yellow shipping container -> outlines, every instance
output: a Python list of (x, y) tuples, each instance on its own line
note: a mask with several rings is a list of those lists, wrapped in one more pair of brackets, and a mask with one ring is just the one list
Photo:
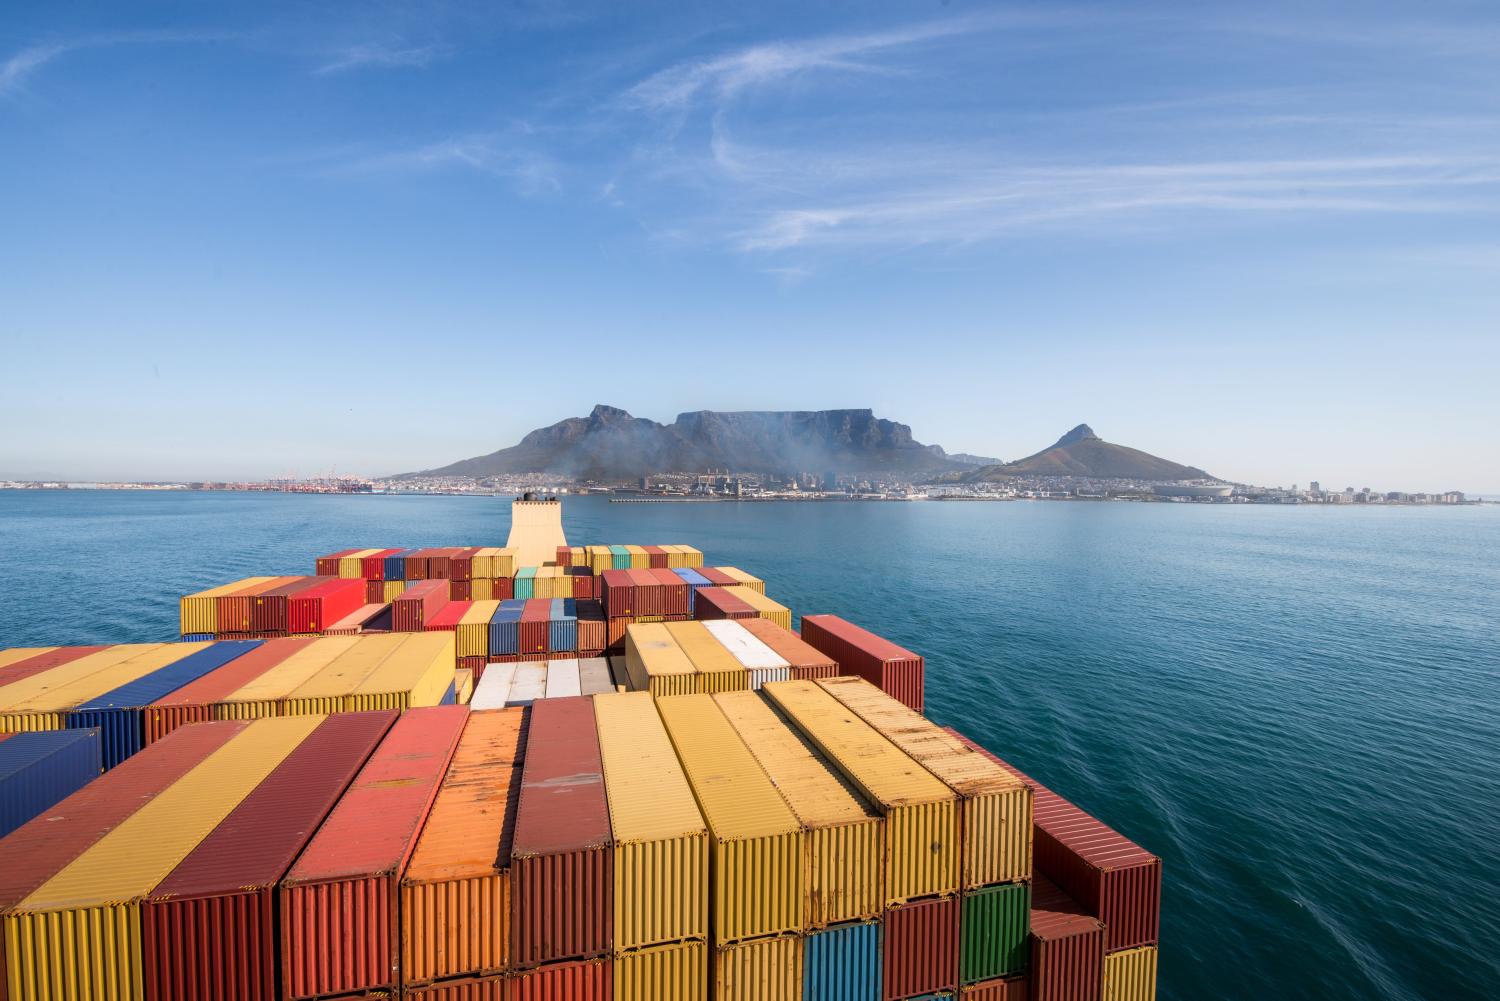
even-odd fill
[(487, 656), (489, 652), (489, 622), (499, 608), (499, 602), (491, 599), (475, 599), (469, 610), (464, 614), (455, 630), (458, 657), (479, 656)]
[(844, 676), (819, 681), (820, 686), (960, 796), (960, 832), (963, 843), (962, 884), (966, 888), (1031, 879), (1032, 866), (1032, 792), (1024, 782), (919, 714), (860, 677)]
[(749, 671), (700, 621), (666, 622), (666, 628), (672, 638), (687, 656), (701, 676), (700, 691), (710, 694), (719, 692), (747, 690), (749, 686)]
[(3, 917), (9, 997), (19, 1001), (139, 1001), (143, 998), (140, 903), (221, 821), (323, 721), (322, 717), (260, 720), (250, 725), (58, 872)]
[(626, 545), (624, 547), (630, 558), (630, 569), (649, 569), (650, 565), (650, 557), (643, 547), (636, 545)]
[(51, 691), (95, 674), (142, 653), (160, 648), (167, 644), (150, 643), (115, 645), (58, 666), (46, 672), (0, 685), (0, 710), (6, 710)]
[[(58, 647), (31, 647), (27, 648), (10, 648), (0, 652), (0, 671), (10, 665), (26, 659), (59, 649)], [(0, 674), (0, 679), (3, 679), (3, 674)]]
[(404, 709), (439, 705), (455, 679), (455, 636), (446, 630), (411, 634), (348, 694), (342, 705), (342, 711), (353, 712), (386, 709)]
[(572, 567), (584, 567), (589, 566), (589, 562), (587, 552), (585, 548), (580, 546), (570, 546), (568, 553), (568, 561), (566, 565)]
[(473, 670), (466, 668), (457, 668), (454, 674), (455, 703), (461, 705), (467, 705), (471, 698), (473, 690)]
[(650, 692), (653, 697), (692, 694), (702, 691), (700, 674), (668, 631), (664, 623), (646, 623), (636, 622), (626, 626), (625, 654), (624, 661), (631, 691)]
[(885, 816), (886, 866), (882, 881), (887, 905), (892, 906), (924, 896), (955, 893), (959, 885), (961, 851), (955, 793), (813, 681), (770, 682), (761, 689), (782, 711)]
[(761, 579), (735, 567), (727, 566), (718, 568), (721, 572), (738, 580), (745, 586), (763, 595), (765, 594), (765, 582)]
[(421, 634), (400, 633), (374, 636), (357, 636), (352, 647), (329, 662), (323, 669), (287, 695), (279, 708), (278, 715), (289, 716), (343, 711), (348, 696), (404, 643)]
[(0, 714), (0, 732), (16, 732), (63, 729), (67, 711), (79, 705), (178, 661), (211, 645), (209, 641), (132, 645), (126, 647), (127, 655), (122, 659), (112, 657), (118, 646), (94, 656), (107, 655), (98, 669), (68, 682), (47, 686), (46, 679), (57, 672), (48, 672), (6, 688), (20, 688), (30, 681), (41, 682), (41, 691), (4, 709)]
[(363, 560), (367, 557), (372, 556), (384, 550), (376, 548), (359, 550), (339, 559), (338, 566), (338, 576), (343, 579), (363, 579)]
[(407, 586), (405, 580), (388, 580), (383, 582), (383, 586), (382, 601), (386, 603), (392, 602), (402, 594)]
[(710, 831), (712, 924), (714, 945), (797, 931), (802, 928), (804, 839), (801, 826), (763, 770), (709, 695), (692, 695), (655, 701)]
[(524, 733), (524, 711), (519, 707), (473, 714), (465, 728), (401, 882), (401, 938), (402, 978), (409, 985), (446, 977), (502, 972), (509, 963), (510, 895), (508, 837), (514, 821), (511, 793), (519, 785)]
[(609, 546), (587, 546), (588, 564), (595, 575), (601, 574), (606, 570), (613, 569), (613, 557)]
[(214, 706), (214, 718), (219, 719), (255, 719), (280, 715), (282, 704), (291, 693), (314, 677), (336, 659), (361, 642), (357, 636), (332, 636), (319, 638), (225, 698)]
[(270, 581), (272, 577), (258, 576), (245, 578), (235, 582), (186, 595), (180, 599), (180, 633), (184, 635), (217, 632), (217, 598), (247, 587)]
[(515, 551), (507, 548), (497, 547), (484, 547), (475, 555), (471, 564), (471, 576), (492, 579), (513, 577), (516, 569)]
[(649, 692), (593, 696), (613, 838), (613, 934), (616, 953), (667, 943), (707, 938), (708, 930), (709, 859), (706, 826)]
[(1144, 946), (1106, 954), (1104, 961), (1103, 1001), (1155, 1001), (1156, 993), (1158, 954), (1155, 946)]
[(783, 936), (721, 947), (714, 950), (714, 1001), (801, 1001), (803, 988), (804, 950), (803, 941), (800, 937)]
[(748, 586), (740, 585), (723, 588), (726, 592), (735, 596), (756, 609), (760, 618), (764, 618), (789, 631), (792, 627), (792, 617), (790, 609)]
[(470, 582), (470, 599), (476, 601), (485, 601), (494, 600), (494, 581), (489, 578), (472, 578)]
[(684, 559), (683, 566), (697, 568), (704, 566), (704, 558), (702, 552), (691, 546), (684, 545), (680, 545), (676, 547)]
[(880, 918), (885, 903), (880, 883), (884, 860), (883, 821), (874, 808), (764, 700), (755, 692), (734, 692), (715, 695), (714, 700), (741, 737), (805, 829), (807, 859), (803, 925), (811, 930), (842, 922)]
[(613, 1001), (706, 1001), (708, 979), (706, 943), (700, 941), (640, 950), (616, 958), (612, 963)]

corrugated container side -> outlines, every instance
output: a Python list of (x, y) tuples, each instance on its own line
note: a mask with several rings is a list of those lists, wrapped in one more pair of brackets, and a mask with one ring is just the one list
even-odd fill
[(801, 1001), (803, 985), (803, 943), (799, 937), (788, 935), (769, 939), (763, 939), (718, 947), (713, 951), (714, 971), (714, 997), (719, 1001)]
[(922, 657), (875, 634), (833, 615), (809, 615), (801, 619), (802, 639), (832, 657), (840, 666), (840, 673), (861, 676), (919, 713), (923, 710), (924, 665)]
[(510, 981), (508, 1001), (610, 1001), (613, 996), (612, 982), (613, 964), (607, 960), (559, 963), (520, 973)]
[(837, 926), (807, 936), (804, 941), (804, 958), (803, 1001), (882, 1001), (881, 922), (873, 921)]
[(992, 980), (964, 986), (960, 995), (966, 1001), (1029, 1001), (1029, 979), (1024, 976)]
[(468, 978), (416, 987), (401, 993), (402, 1001), (513, 1001), (513, 982), (502, 974), (484, 977)]
[(617, 957), (613, 963), (613, 1001), (705, 1001), (709, 977), (706, 942), (698, 941), (687, 943), (642, 949)]
[(960, 952), (960, 980), (965, 984), (1008, 976), (1023, 972), (1027, 960), (1030, 906), (1030, 887), (1026, 884), (1007, 884), (967, 892), (961, 899)]
[(0, 839), (67, 798), (100, 775), (103, 770), (99, 732), (93, 729), (15, 734), (0, 744)]
[(1033, 882), (1032, 912), (1030, 916), (1031, 946), (1028, 975), (1032, 1001), (1100, 1001), (1102, 993), (1104, 947), (1104, 929), (1100, 922), (1086, 914), (1080, 905), (1042, 875), (1036, 875)]
[(1156, 995), (1158, 954), (1155, 946), (1143, 946), (1106, 954), (1104, 961), (1103, 1001), (1155, 1001)]
[(183, 725), (215, 719), (215, 704), (254, 681), (262, 677), (313, 642), (312, 638), (271, 640), (235, 658), (224, 666), (146, 706), (143, 715), (143, 740), (148, 745)]
[(899, 999), (921, 994), (956, 990), (958, 986), (958, 901), (955, 896), (908, 903), (887, 911), (884, 922), (885, 948), (883, 981), (886, 999)]
[(806, 680), (837, 676), (839, 666), (825, 654), (808, 644), (793, 632), (782, 628), (766, 619), (757, 618), (753, 620), (744, 620), (739, 624), (790, 663), (790, 680)]

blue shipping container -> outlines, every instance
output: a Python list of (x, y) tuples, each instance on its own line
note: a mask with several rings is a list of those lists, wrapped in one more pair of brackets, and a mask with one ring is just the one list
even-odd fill
[(491, 654), (514, 654), (519, 652), (519, 631), (518, 626), (524, 606), (524, 599), (506, 599), (501, 601), (500, 607), (490, 621), (490, 644), (489, 649)]
[(456, 704), (456, 682), (451, 682), (446, 691), (439, 704), (446, 706)]
[(880, 949), (881, 922), (869, 922), (837, 926), (806, 936), (804, 950), (804, 982), (803, 1001), (882, 1001), (882, 969)]
[(689, 614), (693, 614), (696, 597), (696, 591), (703, 587), (712, 586), (711, 582), (705, 577), (692, 568), (672, 568), (672, 572), (684, 580), (690, 586), (689, 597)]
[(577, 639), (577, 627), (576, 604), (574, 599), (552, 599), (549, 614), (549, 625), (548, 648), (549, 652), (576, 652), (578, 646)]
[(103, 769), (100, 733), (96, 728), (18, 733), (0, 742), (0, 837), (3, 837), (64, 799), (101, 774)]
[(418, 550), (412, 549), (406, 549), (383, 558), (383, 567), (384, 579), (388, 581), (405, 581), (405, 565), (407, 556)]
[(101, 734), (104, 769), (112, 768), (143, 748), (143, 711), (145, 707), (261, 645), (261, 640), (234, 640), (218, 642), (113, 690), (70, 711), (66, 719), (67, 729), (99, 727)]

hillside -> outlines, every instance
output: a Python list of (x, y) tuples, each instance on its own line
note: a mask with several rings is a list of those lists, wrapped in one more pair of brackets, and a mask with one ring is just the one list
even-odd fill
[(1045, 450), (1009, 463), (986, 466), (961, 476), (961, 482), (993, 482), (1019, 476), (1067, 476), (1100, 479), (1125, 479), (1155, 481), (1167, 481), (1216, 478), (1204, 470), (1170, 461), (1136, 449), (1107, 442), (1099, 438), (1087, 424), (1074, 428)]
[(809, 411), (728, 412), (700, 411), (680, 414), (671, 425), (638, 418), (618, 408), (598, 404), (587, 417), (570, 418), (530, 433), (514, 446), (419, 473), (402, 474), (402, 478), (414, 476), (469, 476), (478, 478), (503, 474), (540, 473), (603, 481), (628, 480), (659, 473), (722, 470), (751, 473), (809, 472), (918, 478), (974, 468), (949, 457), (941, 447), (915, 442), (908, 426), (878, 418), (868, 409)]

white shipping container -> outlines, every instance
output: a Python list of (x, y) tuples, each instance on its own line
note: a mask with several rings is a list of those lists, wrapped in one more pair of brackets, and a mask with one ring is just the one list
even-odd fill
[(579, 670), (581, 694), (590, 695), (615, 692), (615, 688), (608, 663), (604, 658), (585, 658), (579, 660)]
[(547, 694), (547, 666), (545, 662), (523, 662), (515, 665), (515, 675), (506, 704), (508, 706), (521, 706), (530, 705), (535, 701), (544, 699)]
[(747, 671), (749, 678), (749, 687), (754, 690), (769, 682), (790, 680), (790, 664), (736, 620), (706, 620), (702, 623)]
[(506, 707), (517, 665), (513, 663), (490, 663), (486, 667), (471, 697), (469, 705), (471, 710), (496, 709)]
[(578, 659), (560, 659), (546, 661), (546, 698), (558, 698), (581, 695), (580, 668)]

